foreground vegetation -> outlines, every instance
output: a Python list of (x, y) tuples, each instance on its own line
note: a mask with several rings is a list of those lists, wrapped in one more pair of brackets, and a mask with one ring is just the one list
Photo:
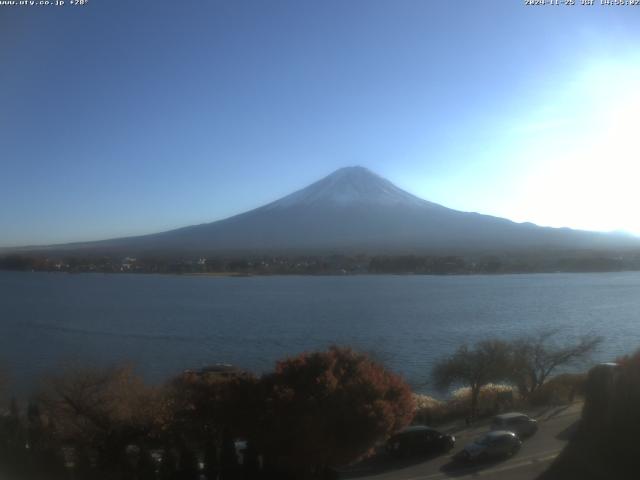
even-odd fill
[[(558, 330), (547, 330), (531, 336), (508, 341), (498, 339), (481, 341), (471, 347), (466, 345), (461, 346), (454, 354), (437, 362), (433, 370), (432, 376), (437, 386), (444, 388), (455, 385), (468, 387), (470, 400), (469, 411), (470, 420), (479, 415), (478, 404), (482, 388), (492, 383), (503, 382), (511, 384), (521, 399), (533, 403), (543, 403), (545, 398), (550, 400), (548, 390), (549, 380), (557, 369), (576, 365), (587, 360), (603, 339), (593, 336), (585, 336), (574, 343), (560, 343), (556, 340), (560, 333)], [(514, 397), (502, 395), (502, 402), (513, 402)], [(580, 388), (578, 382), (574, 387), (573, 396)]]
[[(366, 454), (376, 439), (386, 437), (409, 423), (413, 417), (414, 405), (411, 390), (404, 381), (363, 355), (348, 349), (334, 347), (327, 351), (305, 354), (278, 362), (273, 373), (255, 377), (245, 372), (221, 367), (196, 372), (188, 371), (161, 387), (148, 386), (128, 368), (74, 371), (50, 378), (47, 385), (22, 413), (14, 400), (0, 425), (0, 464), (10, 478), (48, 479), (65, 478), (83, 479), (195, 480), (202, 469), (207, 479), (264, 478), (331, 478), (331, 466), (346, 464)], [(245, 439), (241, 466), (237, 439)]]
[(129, 368), (81, 369), (54, 374), (23, 409), (13, 400), (0, 421), (0, 473), (16, 479), (133, 480), (194, 480), (203, 476), (208, 479), (334, 479), (334, 467), (344, 466), (369, 454), (377, 443), (412, 422), (436, 425), (464, 418), (470, 420), (516, 406), (569, 401), (582, 392), (584, 375), (552, 375), (556, 369), (584, 360), (600, 340), (586, 337), (573, 344), (557, 344), (554, 331), (510, 342), (490, 340), (462, 347), (436, 364), (431, 375), (438, 386), (458, 387), (447, 403), (415, 394), (402, 379), (365, 355), (347, 348), (333, 347), (326, 351), (307, 353), (278, 362), (274, 371), (258, 377), (232, 367), (220, 365), (197, 371), (186, 371), (161, 386), (149, 386)]

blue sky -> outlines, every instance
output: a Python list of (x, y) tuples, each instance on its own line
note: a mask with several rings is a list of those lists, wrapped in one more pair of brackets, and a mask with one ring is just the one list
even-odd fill
[(142, 234), (219, 219), (267, 203), (346, 165), (364, 165), (415, 194), (450, 207), (547, 225), (640, 233), (638, 174), (638, 117), (640, 105), (640, 6), (526, 6), (520, 1), (239, 1), (159, 1), (91, 0), (83, 7), (0, 7), (0, 245), (41, 244)]

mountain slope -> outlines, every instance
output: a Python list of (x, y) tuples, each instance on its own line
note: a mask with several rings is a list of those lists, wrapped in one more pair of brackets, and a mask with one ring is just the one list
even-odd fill
[(107, 253), (118, 252), (130, 254), (157, 252), (242, 252), (249, 253), (272, 252), (335, 252), (354, 251), (378, 253), (460, 250), (494, 250), (532, 248), (578, 249), (597, 248), (617, 248), (640, 244), (638, 239), (609, 234), (539, 227), (532, 224), (518, 224), (505, 219), (474, 213), (461, 212), (418, 198), (362, 167), (348, 167), (339, 170), (305, 188), (267, 205), (223, 220), (150, 235), (68, 245), (63, 248)]

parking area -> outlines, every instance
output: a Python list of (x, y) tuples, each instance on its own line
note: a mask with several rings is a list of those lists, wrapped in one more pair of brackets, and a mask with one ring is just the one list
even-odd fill
[(455, 478), (476, 477), (500, 480), (504, 479), (527, 480), (536, 478), (560, 452), (577, 426), (582, 408), (582, 403), (575, 403), (569, 406), (541, 408), (527, 413), (538, 421), (538, 431), (530, 437), (525, 439), (519, 452), (508, 458), (491, 459), (486, 461), (470, 464), (454, 461), (453, 457), (475, 438), (487, 432), (490, 427), (490, 420), (475, 425), (469, 428), (459, 425), (448, 425), (442, 431), (456, 435), (456, 447), (448, 453), (426, 456), (415, 455), (405, 458), (398, 458), (382, 453), (347, 469), (342, 470), (340, 478), (345, 479), (377, 480), (433, 480), (450, 477)]

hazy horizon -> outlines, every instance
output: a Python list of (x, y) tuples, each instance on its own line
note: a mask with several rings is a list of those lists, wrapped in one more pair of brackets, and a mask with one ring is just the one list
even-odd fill
[(517, 2), (336, 2), (185, 2), (167, 4), (96, 0), (78, 8), (1, 8), (0, 52), (5, 68), (0, 77), (2, 172), (0, 179), (0, 247), (55, 244), (139, 235), (218, 220), (264, 205), (314, 182), (343, 166), (362, 165), (416, 196), (456, 210), (476, 212), (544, 226), (640, 234), (640, 220), (634, 212), (640, 196), (635, 184), (637, 144), (634, 121), (640, 108), (640, 56), (638, 52), (640, 10), (629, 7), (584, 6), (532, 8)]

